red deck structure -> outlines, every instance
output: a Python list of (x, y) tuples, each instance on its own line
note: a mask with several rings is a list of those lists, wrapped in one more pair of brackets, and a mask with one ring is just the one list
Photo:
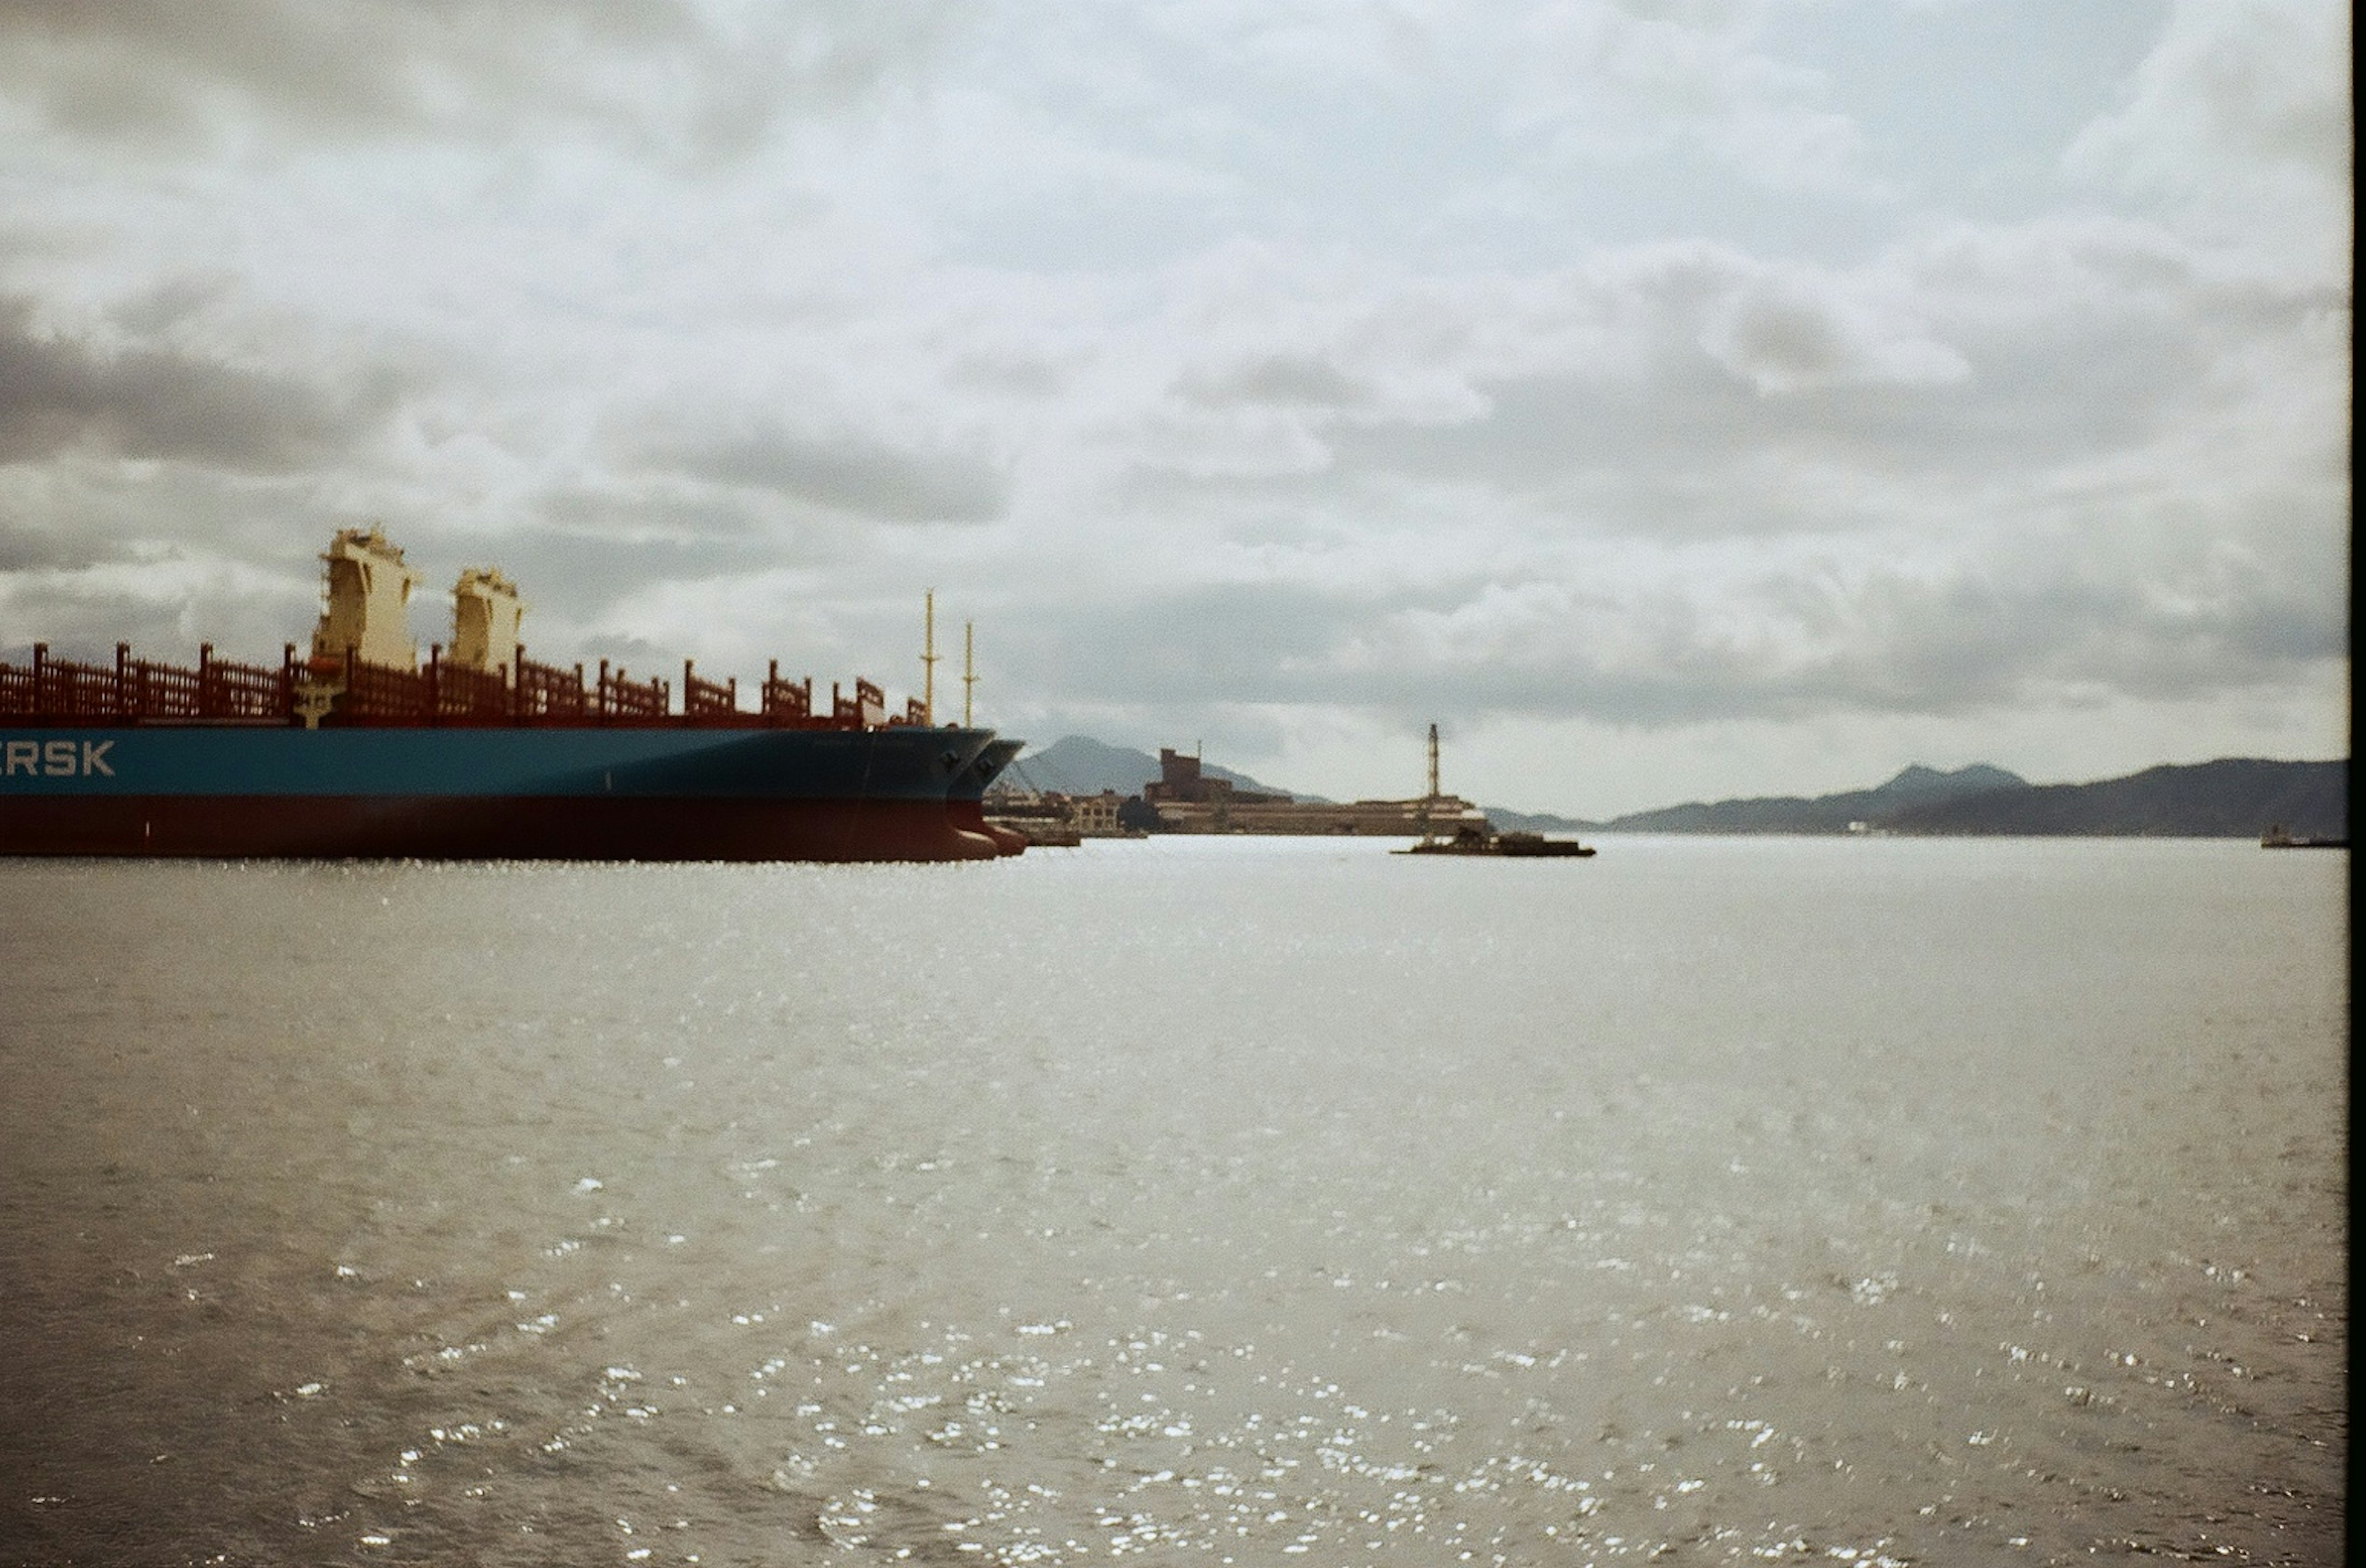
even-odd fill
[(674, 711), (671, 686), (663, 679), (637, 680), (603, 660), (596, 671), (536, 663), (519, 650), (507, 670), (484, 671), (445, 662), (439, 645), (416, 671), (366, 662), (349, 650), (343, 660), (301, 660), (289, 643), (277, 668), (222, 660), (206, 644), (194, 669), (132, 658), (122, 643), (111, 666), (57, 659), (38, 643), (28, 665), (0, 664), (0, 719), (57, 726), (190, 725), (296, 725), (305, 722), (304, 698), (315, 691), (329, 696), (317, 722), (331, 727), (597, 726), (851, 729), (930, 722), (917, 699), (891, 719), (881, 687), (859, 678), (850, 698), (834, 684), (828, 714), (814, 713), (812, 679), (790, 682), (772, 662), (755, 711), (739, 707), (736, 680), (715, 682), (698, 676), (692, 661), (683, 663), (682, 712)]

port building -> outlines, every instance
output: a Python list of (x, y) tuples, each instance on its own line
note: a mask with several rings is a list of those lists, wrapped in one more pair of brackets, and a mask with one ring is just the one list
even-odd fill
[(1225, 779), (1205, 773), (1200, 757), (1162, 747), (1159, 756), (1161, 777), (1144, 785), (1142, 799), (1156, 815), (1160, 830), (1171, 832), (1408, 837), (1452, 836), (1465, 825), (1488, 831), (1484, 813), (1467, 800), (1437, 791), (1408, 799), (1361, 800), (1350, 803), (1300, 801), (1288, 795), (1245, 790)]

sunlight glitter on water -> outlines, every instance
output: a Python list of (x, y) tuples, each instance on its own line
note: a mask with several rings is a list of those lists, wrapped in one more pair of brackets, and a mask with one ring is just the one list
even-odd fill
[[(6, 1517), (21, 1555), (63, 1559), (100, 1527), (157, 1559), (310, 1562), (339, 1541), (382, 1562), (749, 1562), (844, 1551), (918, 1562), (1479, 1562), (2065, 1561), (2134, 1548), (2306, 1562), (2337, 1536), (2343, 1443), (2344, 991), (2338, 877), (2223, 845), (1818, 844), (1617, 844), (1583, 866), (1423, 865), (1332, 844), (1110, 847), (985, 868), (6, 867), (42, 922), (11, 924), (6, 1274), (55, 1358), (19, 1378), (58, 1436), (8, 1456), (28, 1483)], [(128, 924), (153, 933), (153, 962), (71, 988), (26, 982)], [(418, 995), (385, 1007), (390, 960)]]

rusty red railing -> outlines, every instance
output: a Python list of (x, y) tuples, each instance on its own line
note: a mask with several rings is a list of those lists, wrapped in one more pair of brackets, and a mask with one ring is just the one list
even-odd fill
[(621, 665), (613, 671), (604, 659), (600, 665), (597, 691), (597, 715), (603, 720), (662, 720), (670, 716), (670, 694), (664, 682), (655, 678), (640, 682), (631, 682)]
[[(323, 724), (386, 727), (479, 726), (682, 725), (691, 727), (869, 728), (890, 723), (884, 689), (867, 679), (857, 679), (850, 694), (833, 682), (828, 709), (817, 713), (812, 679), (785, 681), (772, 661), (754, 712), (738, 706), (736, 680), (713, 682), (684, 661), (682, 712), (673, 711), (671, 687), (662, 679), (636, 680), (603, 661), (592, 680), (580, 663), (571, 669), (537, 663), (518, 651), (507, 671), (484, 671), (446, 663), (438, 646), (417, 670), (373, 663), (349, 649), (343, 658), (300, 659), (290, 643), (278, 668), (220, 659), (205, 644), (194, 668), (134, 658), (128, 645), (118, 644), (111, 665), (54, 658), (46, 644), (36, 644), (28, 665), (0, 662), (0, 719), (51, 726), (297, 722), (299, 690), (328, 691)], [(928, 716), (917, 698), (891, 721), (898, 725), (926, 723)]]
[(511, 722), (513, 716), (508, 671), (484, 671), (443, 663), (441, 647), (432, 649), (429, 666), (424, 672), (434, 722), (445, 725), (498, 725)]
[(749, 716), (741, 714), (737, 705), (736, 679), (721, 683), (706, 681), (695, 675), (693, 660), (685, 660), (683, 667), (683, 718), (693, 723), (735, 724)]
[(291, 644), (279, 669), (219, 659), (209, 644), (202, 647), (196, 669), (132, 659), (128, 645), (118, 643), (112, 666), (52, 659), (46, 644), (36, 644), (28, 666), (0, 665), (0, 716), (39, 719), (59, 725), (214, 721), (275, 723), (290, 722), (299, 671)]
[(760, 714), (771, 724), (802, 727), (814, 723), (812, 710), (812, 679), (808, 677), (801, 682), (786, 682), (780, 677), (778, 660), (770, 663), (761, 696)]
[(581, 663), (569, 669), (537, 663), (525, 658), (521, 650), (514, 659), (512, 683), (513, 717), (521, 724), (583, 724), (592, 717)]

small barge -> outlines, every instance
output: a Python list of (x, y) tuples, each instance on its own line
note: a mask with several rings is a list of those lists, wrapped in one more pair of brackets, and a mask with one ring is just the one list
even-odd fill
[(1494, 832), (1466, 825), (1449, 838), (1431, 838), (1394, 852), (1408, 854), (1470, 855), (1514, 858), (1579, 858), (1594, 856), (1596, 850), (1573, 840), (1549, 839), (1536, 832), (1518, 830)]
[(2279, 824), (2270, 826), (2262, 835), (2259, 846), (2265, 849), (2347, 849), (2349, 843), (2346, 837), (2317, 837), (2292, 834)]

